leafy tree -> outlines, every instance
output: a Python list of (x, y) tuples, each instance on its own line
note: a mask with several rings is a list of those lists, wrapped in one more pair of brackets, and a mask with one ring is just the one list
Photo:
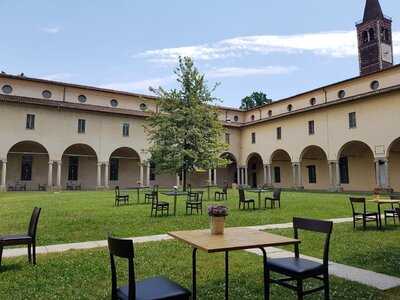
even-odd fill
[(246, 97), (242, 99), (240, 108), (243, 109), (247, 110), (252, 108), (260, 106), (264, 104), (270, 103), (273, 101), (270, 99), (268, 99), (266, 94), (262, 92), (253, 92), (250, 96), (246, 96)]
[(183, 186), (186, 191), (187, 179), (187, 174), (198, 169), (208, 169), (226, 165), (227, 161), (219, 156), (228, 147), (223, 141), (224, 128), (218, 118), (218, 112), (214, 104), (216, 100), (212, 94), (216, 87), (210, 90), (207, 86), (204, 76), (196, 68), (191, 58), (187, 57), (179, 58), (178, 66), (175, 71), (179, 88), (167, 91), (161, 87), (149, 89), (158, 96), (158, 111), (152, 113), (146, 128), (149, 135), (151, 160), (155, 165), (156, 173), (168, 172), (173, 174), (183, 172)]

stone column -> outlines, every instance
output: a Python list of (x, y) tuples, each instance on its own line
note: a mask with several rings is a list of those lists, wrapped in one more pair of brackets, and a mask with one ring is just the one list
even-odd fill
[(296, 163), (292, 163), (292, 173), (293, 183), (293, 187), (296, 188), (297, 186), (297, 179), (296, 172), (297, 174), (296, 169)]
[(329, 184), (329, 188), (333, 190), (335, 188), (334, 175), (333, 163), (329, 161), (328, 162), (328, 168)]
[(180, 185), (180, 183), (179, 174), (176, 174), (176, 186), (179, 187)]
[(240, 167), (237, 167), (237, 184), (240, 185)]
[(98, 162), (97, 165), (97, 188), (101, 188), (102, 184), (101, 183), (102, 163)]
[(215, 167), (214, 172), (214, 181), (213, 185), (217, 186), (217, 170)]
[(49, 190), (51, 190), (53, 186), (53, 162), (51, 159), (48, 163), (48, 180), (47, 185)]
[(273, 187), (273, 186), (275, 182), (275, 180), (274, 169), (272, 165), (273, 164), (269, 165), (269, 176), (271, 187)]
[(339, 190), (341, 188), (340, 173), (340, 166), (338, 161), (334, 161), (336, 162), (333, 162), (335, 166), (336, 174), (336, 186)]
[(388, 159), (385, 159), (384, 161), (385, 183), (385, 188), (390, 189), (390, 184), (389, 167), (389, 163)]
[(380, 161), (379, 159), (375, 159), (375, 168), (376, 184), (377, 188), (382, 188), (380, 177)]
[(61, 175), (62, 165), (62, 161), (60, 160), (58, 161), (57, 162), (57, 188), (60, 189), (61, 189)]
[(212, 171), (210, 168), (208, 171), (208, 185), (212, 185)]
[(0, 187), (0, 191), (6, 191), (6, 180), (7, 164), (7, 160), (2, 160), (2, 169), (1, 178)]
[(263, 184), (266, 185), (268, 184), (267, 176), (268, 172), (268, 165), (265, 165), (264, 163), (263, 168)]
[(301, 163), (299, 162), (296, 167), (297, 171), (298, 181), (297, 179), (298, 188), (302, 189), (303, 188), (302, 179), (302, 170)]
[(144, 181), (144, 172), (142, 163), (138, 163), (140, 164), (139, 167), (139, 172), (140, 176), (139, 180), (140, 182), (140, 186), (143, 186), (144, 184), (143, 179)]
[(109, 162), (105, 162), (104, 165), (105, 166), (104, 171), (104, 186), (107, 190), (109, 187)]
[(245, 176), (244, 180), (244, 183), (247, 188), (248, 184), (248, 168), (247, 165), (244, 169), (244, 178)]
[(146, 168), (146, 172), (147, 170), (146, 175), (146, 186), (150, 186), (150, 170), (151, 168), (150, 163), (147, 163)]

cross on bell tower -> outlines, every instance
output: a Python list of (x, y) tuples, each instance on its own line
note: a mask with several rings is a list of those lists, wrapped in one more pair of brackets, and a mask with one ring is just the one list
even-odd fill
[(357, 29), (359, 57), (360, 75), (364, 75), (385, 69), (393, 65), (393, 54), (392, 31), (392, 20), (388, 17), (384, 16), (380, 5), (379, 0), (366, 0), (366, 3), (363, 20), (356, 25)]

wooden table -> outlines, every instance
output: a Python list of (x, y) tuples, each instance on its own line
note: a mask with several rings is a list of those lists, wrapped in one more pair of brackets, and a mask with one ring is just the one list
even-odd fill
[(382, 228), (382, 224), (381, 209), (381, 205), (388, 204), (400, 204), (400, 200), (384, 199), (371, 199), (373, 200), (368, 200), (368, 202), (376, 203), (378, 208), (378, 216), (380, 230)]
[[(169, 232), (168, 234), (176, 239), (188, 244), (193, 247), (192, 254), (192, 287), (193, 299), (196, 299), (196, 254), (198, 249), (202, 250), (208, 253), (225, 252), (225, 299), (228, 299), (229, 267), (228, 255), (229, 251), (252, 249), (259, 248), (263, 254), (263, 258), (264, 278), (266, 278), (266, 259), (267, 261), (265, 247), (273, 247), (300, 243), (300, 241), (295, 239), (285, 237), (256, 230), (241, 228), (226, 228), (224, 235), (211, 235), (210, 230), (203, 230), (183, 231)], [(265, 283), (265, 279), (264, 280), (264, 299), (269, 299), (269, 283)]]
[(161, 194), (168, 196), (173, 196), (174, 198), (174, 216), (176, 216), (176, 211), (177, 197), (180, 196), (187, 196), (188, 194), (187, 192), (179, 191), (170, 191), (168, 192), (162, 192)]
[(124, 192), (129, 193), (129, 191), (136, 190), (137, 192), (137, 204), (140, 204), (140, 190), (148, 189), (150, 187), (146, 186), (136, 186), (138, 187), (133, 187), (125, 188), (120, 191)]
[[(272, 191), (270, 190), (272, 189), (255, 188), (253, 189), (246, 189), (246, 191), (253, 193), (258, 193), (258, 209), (261, 209), (261, 194), (264, 193)], [(266, 206), (264, 201), (264, 209), (266, 209)]]

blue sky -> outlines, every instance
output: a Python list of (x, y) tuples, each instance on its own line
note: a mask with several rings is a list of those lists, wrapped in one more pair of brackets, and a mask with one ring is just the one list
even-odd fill
[[(173, 72), (178, 54), (193, 56), (199, 69), (206, 74), (210, 85), (216, 82), (222, 83), (214, 94), (223, 101), (223, 105), (239, 107), (241, 98), (255, 91), (262, 91), (275, 100), (327, 84), (358, 75), (358, 64), (356, 48), (355, 22), (362, 18), (365, 0), (303, 0), (299, 1), (287, 0), (274, 1), (258, 0), (245, 1), (233, 0), (205, 0), (199, 1), (177, 0), (146, 0), (84, 1), (80, 0), (56, 1), (0, 0), (0, 34), (0, 69), (15, 74), (23, 72), (28, 76), (114, 88), (133, 92), (148, 93), (148, 86), (162, 86), (168, 88), (174, 86)], [(400, 49), (400, 2), (396, 0), (380, 0), (385, 14), (392, 17), (395, 45), (395, 62), (399, 63)]]

